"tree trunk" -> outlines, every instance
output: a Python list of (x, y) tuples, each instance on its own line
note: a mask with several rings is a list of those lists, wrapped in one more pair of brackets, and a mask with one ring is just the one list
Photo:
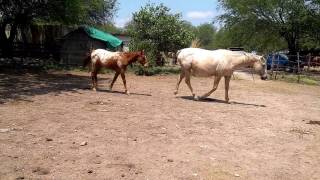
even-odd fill
[(10, 33), (9, 37), (7, 37), (6, 32), (6, 27), (8, 24), (6, 23), (4, 23), (0, 25), (0, 48), (2, 52), (2, 56), (12, 58), (13, 54), (13, 42), (16, 36), (17, 30), (17, 26), (16, 24), (12, 24), (11, 26)]
[(164, 60), (160, 52), (158, 50), (156, 58), (156, 65), (159, 66), (163, 66), (164, 64)]

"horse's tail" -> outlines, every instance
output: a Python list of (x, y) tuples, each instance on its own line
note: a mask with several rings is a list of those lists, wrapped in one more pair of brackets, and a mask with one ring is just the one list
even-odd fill
[(91, 61), (91, 55), (86, 55), (86, 56), (83, 62), (83, 68), (85, 68)]
[(90, 62), (91, 64), (91, 55), (93, 51), (93, 49), (90, 49), (90, 51), (86, 53), (85, 60), (84, 58), (83, 64), (83, 68), (86, 67)]
[(181, 50), (178, 50), (175, 56), (175, 62), (180, 64), (181, 63), (178, 57), (181, 52)]

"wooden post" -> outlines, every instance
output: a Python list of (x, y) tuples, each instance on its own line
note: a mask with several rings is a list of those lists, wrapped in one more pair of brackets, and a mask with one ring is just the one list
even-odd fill
[(275, 81), (277, 79), (277, 75), (279, 70), (279, 65), (280, 55), (278, 53), (277, 65), (275, 77)]
[(300, 61), (299, 52), (297, 52), (297, 57), (298, 65), (297, 69), (298, 77), (298, 83), (300, 83)]
[(308, 69), (307, 67), (308, 73), (310, 71), (310, 67), (311, 57), (311, 53), (309, 53), (308, 56)]
[(273, 80), (273, 73), (274, 59), (274, 53), (272, 53), (272, 57), (271, 68), (271, 77)]

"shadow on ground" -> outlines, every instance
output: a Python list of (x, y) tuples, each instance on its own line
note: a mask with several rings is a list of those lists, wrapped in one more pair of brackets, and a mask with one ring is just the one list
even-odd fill
[[(63, 92), (81, 93), (77, 90), (89, 89), (91, 81), (90, 76), (84, 76), (68, 74), (51, 74), (43, 72), (16, 71), (1, 71), (0, 76), (0, 104), (13, 100), (29, 101), (28, 97), (37, 95), (41, 95), (51, 93), (59, 94)], [(98, 80), (105, 80), (103, 77)]]
[(314, 121), (310, 120), (307, 124), (314, 125), (320, 125), (320, 121)]
[[(233, 104), (238, 105), (250, 106), (261, 107), (266, 107), (265, 105), (261, 105), (255, 104), (246, 103), (231, 101), (228, 103), (226, 101), (212, 98), (207, 98), (203, 99), (197, 101), (202, 102), (218, 103), (226, 104), (235, 105)], [(181, 98), (186, 100), (190, 100), (194, 101), (193, 97), (191, 96), (181, 96), (176, 98)]]
[[(121, 94), (127, 94), (123, 91), (117, 91), (113, 90), (109, 91), (111, 90), (98, 89), (97, 91), (110, 93)], [(130, 95), (147, 96), (153, 96), (151, 94), (137, 93), (130, 92)]]

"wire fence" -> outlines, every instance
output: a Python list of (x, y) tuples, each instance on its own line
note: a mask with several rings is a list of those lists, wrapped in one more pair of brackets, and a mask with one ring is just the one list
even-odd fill
[(296, 55), (288, 55), (276, 53), (269, 55), (267, 59), (267, 69), (271, 79), (277, 80), (278, 79), (288, 79), (289, 76), (291, 81), (295, 81), (299, 83), (305, 81), (305, 79), (308, 79), (308, 81), (315, 81), (315, 84), (320, 84), (320, 56), (317, 56), (309, 54), (305, 55), (301, 55), (298, 51)]
[[(70, 62), (65, 60), (65, 58), (70, 58), (77, 59), (81, 61), (85, 53), (86, 46), (83, 41), (83, 48), (75, 49), (77, 48), (68, 48), (67, 51), (61, 48), (61, 45), (57, 44), (55, 46), (51, 46), (40, 44), (31, 44), (15, 43), (13, 50), (13, 57), (9, 58), (3, 58), (0, 50), (0, 66), (11, 66), (36, 67), (40, 67), (55, 63), (64, 66), (73, 66)], [(270, 78), (276, 80), (286, 79), (290, 78), (290, 81), (303, 82), (307, 78), (316, 81), (320, 86), (320, 55), (308, 54), (302, 54), (302, 56), (299, 52), (295, 55), (289, 55), (278, 53), (271, 53), (267, 58), (267, 66), (266, 66)], [(173, 63), (168, 63), (171, 65)]]

